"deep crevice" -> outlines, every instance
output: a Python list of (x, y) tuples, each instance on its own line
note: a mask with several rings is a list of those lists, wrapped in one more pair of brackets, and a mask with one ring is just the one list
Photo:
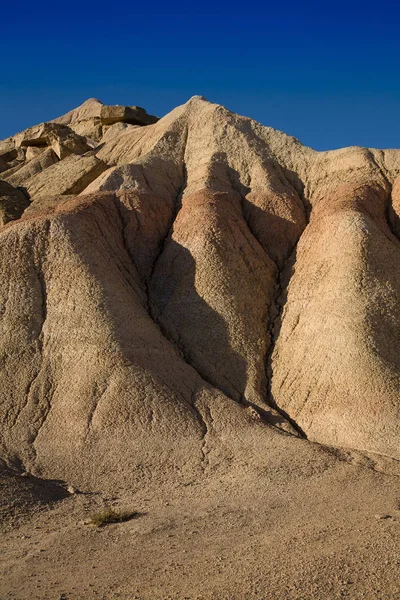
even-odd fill
[(251, 192), (251, 188), (245, 185), (240, 181), (240, 177), (239, 173), (230, 167), (227, 167), (227, 174), (229, 182), (234, 192), (238, 194), (240, 198), (241, 208), (241, 215), (246, 224), (247, 228), (252, 236), (256, 241), (262, 250), (268, 258), (276, 267), (278, 270), (278, 266), (276, 262), (269, 254), (264, 247), (262, 243), (258, 238), (257, 234), (253, 229), (249, 221), (245, 204), (246, 202), (246, 196)]
[[(175, 221), (182, 205), (182, 199), (187, 183), (187, 175), (185, 158), (188, 136), (188, 127), (186, 127), (182, 146), (182, 179), (175, 195), (172, 199), (172, 210), (171, 217), (166, 228), (166, 234), (158, 241), (158, 250), (155, 255), (150, 271), (148, 275), (143, 274), (136, 265), (134, 257), (130, 249), (126, 234), (126, 223), (121, 208), (121, 201), (115, 194), (115, 201), (122, 227), (122, 234), (124, 246), (129, 257), (134, 265), (143, 285), (147, 303), (146, 308), (149, 315), (152, 319), (151, 310), (151, 306), (149, 289), (158, 261), (163, 253), (168, 242), (171, 237)], [(152, 189), (142, 167), (141, 172), (147, 187), (151, 193)], [(175, 188), (175, 183), (171, 179), (167, 168), (166, 174)]]
[(124, 218), (122, 212), (121, 207), (121, 203), (118, 197), (113, 193), (114, 202), (117, 212), (121, 226), (121, 233), (123, 245), (125, 250), (139, 275), (140, 273), (135, 261), (134, 257), (129, 249), (129, 245), (126, 234), (126, 226)]
[(159, 251), (155, 257), (153, 264), (146, 282), (147, 296), (149, 300), (149, 308), (150, 306), (150, 298), (148, 290), (155, 272), (157, 264), (165, 249), (167, 244), (172, 237), (173, 227), (179, 213), (182, 207), (182, 201), (187, 185), (187, 170), (185, 157), (187, 146), (189, 132), (188, 127), (186, 125), (182, 147), (182, 153), (181, 157), (182, 161), (182, 178), (181, 183), (173, 200), (172, 207), (172, 213), (166, 236), (159, 242)]
[(240, 391), (236, 389), (234, 385), (228, 380), (226, 380), (230, 386), (236, 390), (240, 396), (239, 400), (233, 397), (228, 391), (223, 389), (216, 383), (211, 380), (198, 366), (194, 366), (190, 357), (184, 345), (177, 340), (171, 337), (157, 317), (150, 313), (150, 317), (159, 329), (164, 338), (172, 345), (187, 365), (192, 368), (203, 381), (211, 387), (218, 390), (231, 400), (239, 404), (251, 405), (245, 401)]
[[(260, 246), (265, 254), (275, 266), (277, 271), (274, 297), (269, 309), (270, 316), (267, 326), (267, 330), (270, 340), (269, 348), (266, 354), (265, 365), (267, 388), (266, 400), (268, 405), (279, 413), (293, 428), (301, 437), (306, 438), (306, 434), (296, 422), (292, 419), (288, 413), (278, 406), (273, 397), (272, 390), (272, 380), (273, 376), (272, 357), (280, 331), (283, 311), (287, 300), (287, 289), (289, 285), (296, 254), (297, 246), (309, 222), (311, 211), (311, 204), (304, 194), (304, 184), (295, 173), (297, 186), (289, 180), (286, 172), (282, 173), (285, 181), (278, 177), (281, 183), (289, 186), (291, 190), (301, 203), (306, 221), (306, 226), (301, 233), (281, 267), (269, 254), (265, 249), (252, 228), (247, 217), (245, 204), (246, 196), (251, 190), (240, 182), (239, 174), (229, 168), (228, 177), (233, 189), (238, 193), (241, 199), (242, 216), (250, 233)], [(270, 415), (259, 407), (247, 402), (241, 402), (252, 407), (258, 412), (263, 421), (270, 423)]]
[(302, 437), (307, 438), (306, 434), (290, 415), (280, 407), (279, 407), (274, 398), (272, 391), (273, 367), (273, 355), (282, 325), (283, 313), (287, 300), (288, 289), (291, 278), (296, 257), (297, 246), (305, 230), (304, 230), (293, 248), (291, 253), (280, 270), (277, 278), (274, 297), (270, 310), (270, 316), (268, 330), (270, 338), (270, 343), (266, 358), (267, 392), (267, 400), (268, 404), (279, 412), (292, 426), (299, 434)]
[[(182, 206), (182, 201), (187, 182), (187, 175), (186, 168), (184, 165), (183, 170), (183, 178), (182, 183), (173, 201), (173, 209), (169, 225), (168, 226), (168, 231), (166, 235), (159, 243), (159, 250), (153, 262), (153, 264), (146, 282), (146, 289), (148, 290), (155, 272), (159, 260), (163, 254), (167, 245), (171, 239), (174, 225)], [(148, 292), (149, 304), (150, 306), (150, 297)]]

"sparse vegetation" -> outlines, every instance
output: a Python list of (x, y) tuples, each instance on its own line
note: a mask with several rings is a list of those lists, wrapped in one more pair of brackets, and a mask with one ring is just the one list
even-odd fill
[(116, 510), (110, 507), (106, 507), (106, 508), (92, 515), (90, 520), (90, 524), (99, 527), (114, 523), (118, 523), (125, 522), (138, 517), (140, 513), (136, 511), (120, 510)]

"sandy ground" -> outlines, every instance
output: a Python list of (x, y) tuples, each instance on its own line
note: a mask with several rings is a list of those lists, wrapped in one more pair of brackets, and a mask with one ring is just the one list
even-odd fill
[[(94, 599), (159, 600), (195, 600), (332, 599), (339, 598), (400, 600), (400, 495), (398, 463), (380, 458), (366, 458), (359, 454), (338, 452), (308, 442), (281, 435), (274, 437), (268, 450), (256, 464), (252, 456), (240, 463), (222, 464), (196, 481), (160, 486), (146, 484), (134, 491), (120, 489), (113, 498), (100, 493), (67, 493), (64, 484), (48, 482), (18, 476), (3, 469), (0, 481), (0, 505), (2, 518), (0, 599), (5, 600), (89, 600)], [(104, 506), (136, 510), (141, 515), (129, 521), (97, 528), (87, 523), (91, 515)]]

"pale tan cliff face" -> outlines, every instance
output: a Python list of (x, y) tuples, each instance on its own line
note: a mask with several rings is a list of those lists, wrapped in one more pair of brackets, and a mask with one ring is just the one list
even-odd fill
[[(39, 138), (40, 151), (22, 145), (38, 127), (0, 143), (1, 177), (6, 183), (1, 209), (13, 219), (0, 232), (1, 396), (2, 426), (1, 453), (9, 463), (49, 477), (61, 477), (91, 487), (152, 477), (187, 477), (205, 467), (213, 431), (213, 453), (228, 434), (239, 437), (257, 410), (266, 426), (304, 434), (312, 440), (400, 458), (400, 311), (397, 298), (400, 291), (400, 152), (355, 148), (317, 153), (291, 137), (226, 110), (197, 96), (150, 126), (118, 122), (108, 127), (98, 124), (103, 105), (93, 99), (55, 122), (50, 139)], [(18, 196), (31, 203), (25, 212), (6, 212)]]

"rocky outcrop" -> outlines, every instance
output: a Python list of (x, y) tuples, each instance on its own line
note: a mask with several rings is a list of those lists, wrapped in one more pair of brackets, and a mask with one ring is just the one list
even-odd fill
[(102, 106), (100, 114), (101, 125), (112, 125), (119, 122), (140, 125), (148, 125), (153, 124), (158, 121), (157, 117), (147, 114), (146, 110), (143, 108), (135, 106), (131, 107), (123, 106)]
[(139, 126), (143, 126), (152, 124), (158, 121), (157, 117), (148, 114), (144, 108), (133, 106), (114, 106), (104, 105), (98, 99), (90, 98), (79, 107), (71, 111), (65, 115), (54, 120), (52, 122), (60, 125), (67, 126), (79, 135), (84, 136), (92, 140), (100, 141), (103, 136), (111, 125), (119, 123), (133, 124)]
[[(27, 130), (15, 136), (14, 141), (16, 148), (37, 148), (50, 147), (61, 160), (71, 154), (83, 154), (91, 149), (84, 137), (78, 135), (68, 127), (52, 123), (45, 123)], [(32, 149), (29, 153), (32, 154)]]
[(80, 106), (64, 115), (53, 120), (52, 123), (56, 123), (62, 125), (66, 125), (76, 133), (83, 136), (98, 140), (102, 134), (102, 130), (100, 122), (100, 114), (103, 103), (95, 98), (90, 98)]
[[(151, 125), (126, 123), (130, 113), (125, 107), (108, 108), (93, 99), (52, 123), (80, 133), (98, 127), (92, 151), (56, 156), (53, 164), (44, 166), (45, 150), (29, 160), (17, 156), (11, 140), (0, 143), (3, 161), (23, 160), (3, 174), (9, 183), (23, 187), (32, 202), (18, 221), (5, 226), (0, 235), (2, 340), (0, 393), (4, 416), (1, 453), (8, 462), (44, 476), (63, 478), (88, 487), (152, 477), (185, 477), (208, 466), (210, 432), (219, 431), (221, 445), (225, 435), (240, 436), (240, 423), (256, 416), (263, 424), (323, 443), (400, 458), (399, 375), (400, 315), (397, 304), (399, 285), (400, 152), (355, 148), (319, 153), (301, 145), (300, 141), (201, 99), (197, 96)], [(32, 147), (32, 132), (19, 137)], [(212, 451), (218, 456), (216, 434)]]

